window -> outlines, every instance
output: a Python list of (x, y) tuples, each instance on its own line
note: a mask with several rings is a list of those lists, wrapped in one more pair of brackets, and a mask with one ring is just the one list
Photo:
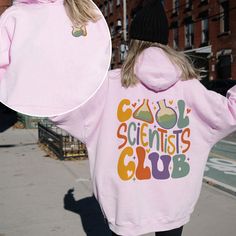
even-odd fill
[(185, 26), (185, 48), (192, 48), (192, 47), (194, 43), (194, 34), (193, 27), (193, 23), (187, 23)]
[(220, 11), (222, 14), (222, 16), (220, 18), (220, 33), (228, 32), (230, 30), (229, 21), (229, 1), (224, 1), (220, 3)]
[(231, 69), (232, 65), (232, 58), (231, 54), (227, 55), (220, 55), (218, 58), (216, 66), (217, 71), (217, 75), (219, 79), (228, 79), (232, 77), (232, 73)]
[(208, 0), (200, 0), (199, 8), (200, 7), (208, 4)]
[(173, 6), (172, 15), (176, 15), (177, 16), (179, 12), (179, 0), (173, 0)]
[(179, 44), (179, 34), (178, 21), (174, 21), (172, 22), (171, 23), (169, 29), (172, 29), (173, 37), (173, 48), (176, 49), (178, 48)]
[(116, 29), (119, 34), (123, 33), (122, 32), (122, 21), (123, 20), (119, 19), (117, 21)]
[(109, 10), (110, 14), (113, 14), (113, 0), (110, 0), (109, 3)]
[(179, 29), (178, 28), (174, 28), (173, 31), (173, 48), (176, 49), (179, 47)]
[(127, 14), (126, 19), (126, 29), (128, 35), (129, 27), (129, 18)]
[(114, 64), (115, 62), (115, 56), (116, 58), (115, 50), (116, 49), (112, 48), (112, 54), (111, 63)]
[(124, 62), (125, 58), (126, 58), (127, 50), (127, 46), (125, 44), (121, 44), (120, 47), (120, 61), (121, 63)]
[(192, 7), (192, 0), (186, 0), (186, 4), (185, 8), (187, 9), (191, 9)]
[(115, 29), (113, 21), (110, 25), (110, 30), (112, 38), (115, 34)]
[(208, 45), (209, 37), (209, 21), (206, 17), (205, 19), (202, 19), (201, 24), (202, 29), (201, 36), (201, 40), (202, 44), (204, 44)]
[(209, 15), (208, 10), (206, 10), (204, 11), (199, 13), (198, 18), (202, 19), (201, 20), (201, 46), (205, 46), (208, 45), (209, 37)]
[(108, 15), (108, 4), (106, 2), (104, 9), (104, 14), (106, 18)]

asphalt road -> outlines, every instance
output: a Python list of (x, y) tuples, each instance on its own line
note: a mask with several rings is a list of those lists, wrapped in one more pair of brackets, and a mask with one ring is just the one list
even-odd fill
[(211, 151), (208, 160), (205, 170), (205, 179), (228, 192), (232, 194), (236, 195), (236, 139), (235, 134), (233, 134), (228, 137), (227, 138), (222, 140), (215, 145)]

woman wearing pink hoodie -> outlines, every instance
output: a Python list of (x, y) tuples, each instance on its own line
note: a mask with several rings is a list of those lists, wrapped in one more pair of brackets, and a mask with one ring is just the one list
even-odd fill
[(12, 7), (8, 8), (1, 16), (0, 21), (0, 101), (11, 108), (25, 114), (37, 116), (49, 116), (61, 114), (70, 111), (86, 101), (102, 83), (109, 67), (111, 54), (111, 47), (109, 30), (105, 21), (101, 14), (91, 0), (15, 0)]
[(78, 109), (64, 115), (51, 118), (57, 125), (85, 143), (87, 147), (89, 156), (91, 176), (94, 194), (100, 204), (102, 210), (114, 235), (135, 236), (152, 232), (156, 232), (156, 236), (180, 236), (184, 225), (189, 221), (200, 193), (205, 165), (210, 151), (213, 145), (222, 138), (236, 129), (236, 86), (229, 90), (226, 98), (214, 92), (206, 90), (198, 80), (198, 73), (183, 55), (167, 46), (168, 38), (168, 28), (167, 19), (161, 2), (154, 0), (138, 12), (131, 25), (130, 36), (131, 40), (128, 55), (122, 69), (111, 71), (102, 85), (91, 99)]

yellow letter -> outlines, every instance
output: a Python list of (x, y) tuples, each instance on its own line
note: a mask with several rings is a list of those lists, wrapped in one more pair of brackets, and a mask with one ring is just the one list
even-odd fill
[(148, 144), (148, 142), (144, 142), (144, 137), (148, 136), (147, 135), (145, 131), (144, 130), (145, 127), (147, 127), (149, 126), (145, 123), (143, 123), (141, 127), (141, 142), (143, 146), (147, 146)]
[[(169, 146), (167, 147), (167, 151), (169, 155), (171, 155), (175, 154), (176, 149), (174, 143), (173, 144), (172, 139), (176, 138), (175, 137), (175, 135), (172, 135), (168, 136), (168, 142)], [(172, 152), (171, 150), (172, 147)]]

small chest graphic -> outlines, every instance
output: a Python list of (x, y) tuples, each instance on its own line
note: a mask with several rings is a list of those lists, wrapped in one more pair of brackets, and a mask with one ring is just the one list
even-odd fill
[(72, 29), (73, 27), (72, 34), (75, 38), (76, 37), (87, 36), (87, 31), (86, 26), (76, 27), (73, 26)]

